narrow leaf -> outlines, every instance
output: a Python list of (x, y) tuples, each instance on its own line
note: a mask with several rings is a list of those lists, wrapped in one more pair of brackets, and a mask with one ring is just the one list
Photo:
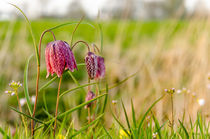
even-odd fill
[(189, 139), (189, 135), (187, 131), (182, 122), (178, 119), (179, 122), (181, 126), (184, 131), (187, 138), (188, 139)]
[(80, 89), (87, 86), (97, 84), (95, 83), (91, 83), (87, 84), (81, 85), (72, 89), (70, 89), (66, 91), (65, 91), (62, 93), (61, 94), (59, 97), (61, 97), (66, 94), (76, 90), (79, 89)]
[(33, 42), (33, 44), (35, 48), (37, 63), (39, 66), (40, 62), (38, 51), (38, 48), (36, 43), (35, 36), (34, 36), (30, 22), (27, 17), (25, 13), (16, 5), (11, 3), (8, 3), (18, 9), (22, 14), (23, 15), (25, 19), (30, 32)]
[(33, 55), (31, 55), (28, 59), (26, 65), (25, 64), (24, 75), (24, 89), (25, 97), (28, 108), (30, 115), (32, 115), (32, 107), (30, 101), (29, 93), (28, 88), (28, 70), (30, 59), (31, 59)]
[(105, 132), (110, 139), (112, 139), (111, 135), (109, 133), (103, 125), (102, 126)]
[(116, 117), (112, 111), (111, 112), (111, 113), (116, 122), (117, 122), (127, 135), (130, 136), (130, 135), (126, 129), (123, 125), (124, 124), (121, 124), (119, 120), (118, 121), (118, 117), (117, 119)]
[(131, 134), (131, 128), (128, 117), (124, 104), (121, 98), (121, 102), (124, 112), (124, 114), (126, 119), (127, 125), (129, 129), (129, 130)]
[(140, 129), (147, 115), (155, 105), (157, 103), (164, 97), (164, 95), (161, 97), (152, 104), (143, 116), (139, 124), (138, 129), (138, 134), (140, 131)]
[(24, 116), (34, 120), (35, 121), (39, 123), (45, 124), (46, 125), (44, 122), (38, 119), (32, 117), (24, 113), (19, 111), (16, 109), (12, 107), (10, 107), (11, 109), (20, 114)]
[[(116, 87), (127, 81), (129, 79), (135, 76), (138, 72), (137, 70), (137, 72), (129, 76), (115, 84), (109, 87), (108, 89), (111, 89)], [(102, 89), (101, 92), (102, 92), (106, 91), (106, 87), (105, 89)]]
[(77, 135), (80, 134), (80, 133), (88, 128), (101, 118), (103, 118), (101, 117), (105, 114), (103, 114), (99, 116), (93, 121), (89, 124), (83, 127), (77, 132), (70, 137), (71, 138), (72, 138)]
[(0, 132), (5, 138), (5, 135), (7, 139), (11, 139), (10, 138), (2, 128), (0, 126)]

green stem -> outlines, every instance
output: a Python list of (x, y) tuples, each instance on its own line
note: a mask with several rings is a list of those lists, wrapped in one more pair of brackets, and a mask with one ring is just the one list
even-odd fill
[(172, 115), (171, 119), (172, 117), (171, 126), (171, 135), (173, 135), (174, 128), (173, 130), (174, 124), (174, 112), (173, 99), (173, 93), (171, 93), (171, 107), (172, 111)]
[(53, 134), (55, 138), (56, 125), (57, 117), (58, 110), (59, 100), (60, 89), (62, 80), (62, 75), (61, 75), (58, 88), (57, 98), (56, 107), (55, 118), (54, 129)]
[[(40, 61), (37, 65), (37, 72), (36, 87), (36, 94), (34, 106), (32, 117), (34, 118), (35, 117), (35, 113), (36, 109), (38, 96), (39, 88), (39, 84), (40, 70)], [(41, 59), (41, 46), (42, 40), (45, 34), (45, 33), (49, 32), (52, 33), (54, 40), (56, 40), (54, 33), (50, 30), (45, 30), (47, 31), (44, 31), (41, 35), (39, 43), (39, 47), (38, 58), (39, 62)], [(31, 120), (31, 135), (33, 138), (34, 134), (34, 122), (35, 121)]]
[[(18, 90), (15, 90), (15, 94), (16, 94), (19, 108), (20, 112), (23, 112), (22, 109), (19, 98), (17, 91)], [(22, 121), (24, 125), (25, 129), (26, 136), (27, 138), (27, 124), (26, 123), (23, 115), (21, 115)]]

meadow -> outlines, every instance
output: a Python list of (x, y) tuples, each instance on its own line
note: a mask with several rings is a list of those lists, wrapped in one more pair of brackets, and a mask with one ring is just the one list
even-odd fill
[[(207, 19), (196, 19), (180, 20), (148, 21), (129, 21), (125, 20), (99, 21), (92, 21), (84, 20), (79, 26), (74, 35), (73, 41), (84, 40), (90, 44), (94, 43), (102, 50), (105, 61), (106, 69), (106, 76), (99, 83), (91, 85), (94, 91), (98, 91), (100, 95), (95, 98), (95, 106), (91, 107), (92, 121), (88, 123), (88, 111), (84, 107), (87, 103), (85, 99), (87, 91), (87, 86), (81, 87), (88, 83), (88, 76), (85, 69), (84, 58), (87, 52), (86, 48), (80, 44), (74, 50), (76, 60), (79, 65), (77, 71), (71, 73), (66, 71), (63, 76), (61, 88), (61, 92), (66, 93), (64, 97), (61, 98), (59, 103), (58, 114), (62, 115), (57, 122), (57, 127), (56, 138), (155, 138), (209, 138), (210, 102), (210, 49), (209, 45), (210, 29), (210, 21)], [(29, 97), (35, 96), (36, 72), (36, 61), (32, 38), (26, 22), (20, 19), (10, 21), (0, 21), (0, 28), (0, 103), (0, 128), (1, 138), (30, 138), (30, 122), (31, 118), (26, 101), (22, 106), (24, 118), (28, 128), (25, 129), (18, 110), (18, 103), (16, 97), (5, 94), (5, 90), (9, 90), (9, 84), (12, 80), (17, 81), (24, 82), (24, 76), (27, 71), (27, 80)], [(44, 57), (44, 50), (48, 42), (53, 41), (52, 36), (47, 33), (43, 39), (42, 44), (40, 79), (40, 88), (37, 106), (36, 116), (35, 138), (53, 138), (53, 123), (58, 85), (59, 81), (55, 75), (46, 79), (47, 72)], [(73, 21), (57, 19), (44, 19), (30, 22), (37, 44), (42, 32), (57, 25), (70, 22), (78, 22), (77, 20)], [(70, 41), (76, 24), (71, 24), (53, 30), (57, 40), (64, 40), (70, 44)], [(23, 84), (18, 93), (20, 99), (26, 97)], [(28, 58), (33, 54), (28, 64)], [(97, 24), (100, 23), (102, 32)], [(68, 92), (69, 88), (74, 90)]]

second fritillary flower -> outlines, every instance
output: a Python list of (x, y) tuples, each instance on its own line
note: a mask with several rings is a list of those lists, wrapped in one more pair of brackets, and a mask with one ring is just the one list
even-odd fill
[(88, 74), (88, 75), (90, 79), (96, 79), (103, 78), (105, 75), (105, 69), (104, 58), (100, 56), (95, 55), (93, 52), (88, 52), (87, 56), (85, 58), (86, 67)]

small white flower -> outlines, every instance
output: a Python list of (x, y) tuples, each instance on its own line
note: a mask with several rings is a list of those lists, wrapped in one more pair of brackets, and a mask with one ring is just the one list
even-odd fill
[(34, 97), (33, 95), (31, 98), (32, 103), (34, 104), (36, 99), (35, 95)]
[(12, 91), (11, 96), (15, 95), (14, 91), (13, 93)]
[(152, 137), (155, 138), (157, 137), (157, 132), (153, 133)]
[(5, 91), (6, 94), (8, 94), (8, 91)]
[(20, 105), (22, 106), (26, 103), (26, 99), (25, 98), (21, 98), (20, 101)]
[(178, 94), (182, 93), (182, 90), (178, 89), (177, 91), (177, 95)]
[(203, 99), (198, 99), (197, 101), (200, 106), (203, 106), (205, 104), (205, 100)]
[(207, 85), (207, 89), (209, 89), (210, 91), (210, 83), (208, 84)]
[(117, 100), (112, 100), (112, 104), (117, 104)]

